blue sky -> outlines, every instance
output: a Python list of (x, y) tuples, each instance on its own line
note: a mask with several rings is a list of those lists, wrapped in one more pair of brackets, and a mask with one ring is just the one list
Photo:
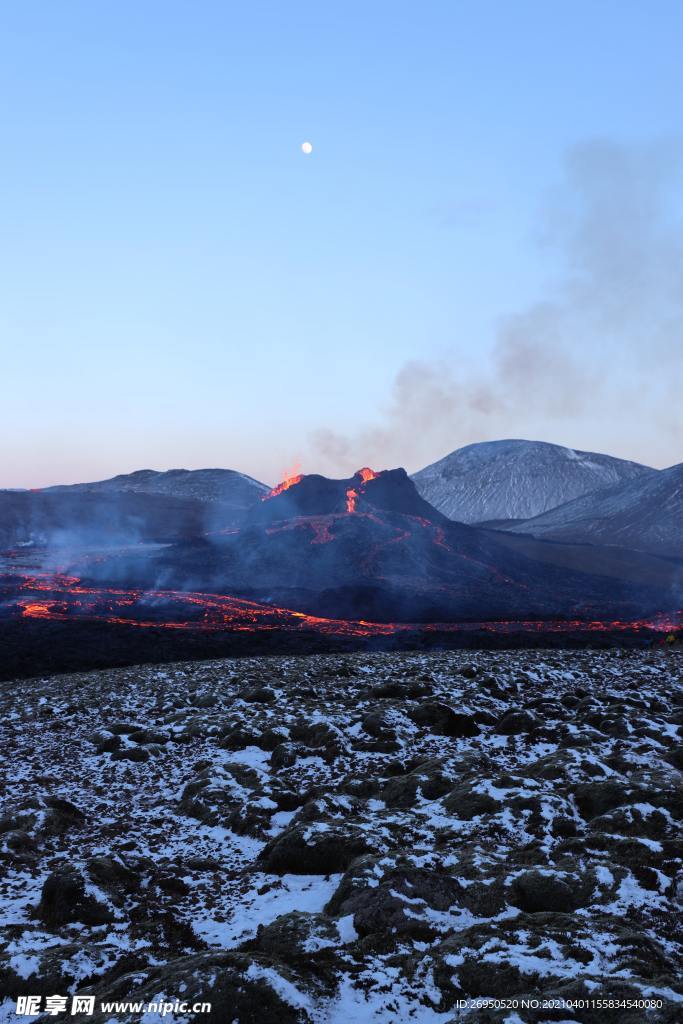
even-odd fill
[[(596, 301), (589, 317), (575, 315), (577, 272), (584, 297), (606, 285), (593, 257), (605, 205), (613, 224), (660, 225), (644, 242), (650, 266), (678, 264), (676, 200), (680, 157), (683, 9), (678, 2), (480, 2), (372, 3), (86, 2), (13, 1), (0, 6), (0, 289), (0, 340), (3, 372), (1, 486), (31, 486), (98, 478), (139, 468), (227, 466), (272, 482), (296, 461), (304, 471), (340, 472), (368, 462), (417, 468), (464, 443), (501, 436), (536, 437), (665, 465), (683, 459), (683, 436), (671, 381), (682, 367), (680, 282), (644, 281), (635, 315), (620, 325)], [(524, 330), (532, 310), (531, 385), (517, 379), (500, 332)], [(538, 312), (549, 300), (554, 311), (539, 329)], [(621, 249), (619, 232), (609, 231), (608, 245)], [(553, 399), (555, 381), (573, 392)], [(305, 138), (314, 143), (311, 157), (299, 151)], [(668, 311), (655, 324), (645, 309)], [(641, 215), (652, 192), (656, 209)]]

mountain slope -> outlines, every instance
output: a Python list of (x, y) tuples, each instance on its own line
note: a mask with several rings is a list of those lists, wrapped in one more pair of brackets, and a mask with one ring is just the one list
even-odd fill
[(241, 510), (251, 507), (269, 490), (267, 486), (246, 475), (227, 469), (214, 468), (194, 470), (175, 469), (162, 472), (151, 470), (141, 470), (128, 474), (122, 474), (107, 480), (71, 485), (60, 485), (44, 489), (49, 492), (78, 491), (117, 493), (124, 492), (164, 495), (176, 498), (190, 498), (197, 501), (217, 503)]
[(677, 557), (683, 557), (683, 463), (668, 469), (576, 499), (544, 514), (521, 523), (510, 524), (510, 532), (530, 535), (544, 539), (626, 547)]
[(642, 612), (669, 608), (669, 587), (581, 571), (527, 554), (524, 545), (499, 540), (496, 533), (451, 521), (423, 501), (403, 469), (373, 474), (365, 469), (347, 480), (330, 480), (317, 476), (295, 478), (258, 505), (240, 530), (197, 538), (154, 552), (142, 552), (101, 559), (96, 566), (71, 565), (70, 570), (94, 583), (149, 589), (189, 590), (236, 595), (316, 615), (382, 621), (456, 621), (472, 619), (542, 617), (632, 618)]
[[(187, 498), (140, 493), (91, 492), (75, 490), (18, 492), (0, 491), (0, 549), (26, 546), (47, 547), (53, 549), (69, 549), (131, 545), (147, 542), (170, 542), (204, 533), (207, 521), (207, 504)], [(212, 526), (215, 516), (209, 517)]]
[(587, 493), (616, 484), (653, 476), (657, 471), (639, 464), (596, 453), (580, 451), (542, 442), (522, 440), (503, 440), (468, 445), (414, 474), (412, 478), (420, 494), (448, 518), (465, 523), (480, 523), (494, 520), (527, 519)]

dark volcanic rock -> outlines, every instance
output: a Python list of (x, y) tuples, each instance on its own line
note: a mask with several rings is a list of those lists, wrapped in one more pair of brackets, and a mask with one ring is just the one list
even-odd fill
[(294, 765), (297, 759), (297, 749), (294, 744), (285, 742), (277, 744), (271, 754), (270, 763), (273, 769), (277, 769), (288, 768)]
[(389, 780), (382, 789), (382, 797), (388, 807), (413, 807), (419, 795), (428, 800), (433, 800), (442, 796), (452, 788), (452, 780), (444, 773), (442, 761), (435, 759), (423, 763), (404, 776), (398, 776)]
[(84, 879), (79, 872), (65, 868), (55, 872), (48, 876), (43, 886), (40, 901), (36, 910), (37, 916), (49, 927), (57, 927), (72, 922), (79, 921), (89, 925), (96, 925), (108, 923), (114, 920), (114, 915), (108, 908), (86, 893)]
[(527, 989), (531, 979), (523, 974), (515, 964), (498, 963), (476, 959), (469, 957), (464, 960), (458, 971), (458, 977), (462, 991), (469, 997), (480, 997), (484, 996), (501, 999)]
[(409, 716), (415, 724), (425, 726), (436, 734), (451, 737), (472, 737), (479, 734), (479, 727), (470, 715), (455, 711), (446, 704), (438, 702), (424, 702), (408, 712)]
[(149, 751), (142, 747), (134, 747), (132, 748), (120, 749), (114, 750), (111, 754), (111, 761), (117, 761), (144, 762), (149, 760), (150, 756)]
[(470, 783), (464, 783), (454, 788), (443, 800), (445, 809), (451, 814), (462, 819), (468, 820), (478, 816), (497, 812), (501, 807), (497, 800), (486, 793), (478, 792)]
[(344, 871), (353, 860), (371, 849), (370, 842), (361, 831), (336, 828), (327, 828), (319, 830), (312, 826), (295, 826), (273, 839), (260, 853), (258, 859), (263, 864), (263, 870), (277, 874), (291, 873), (298, 874), (330, 874)]
[[(160, 993), (180, 993), (188, 1003), (209, 1002), (211, 1011), (193, 1014), (193, 1020), (206, 1024), (216, 1021), (237, 1021), (241, 1024), (309, 1024), (311, 1018), (304, 1008), (293, 1006), (286, 996), (288, 988), (295, 991), (300, 979), (279, 962), (268, 957), (235, 952), (211, 952), (182, 957), (155, 968), (146, 983), (141, 984), (139, 972), (121, 976), (94, 990), (100, 999), (131, 1000), (147, 1003), (156, 1001)], [(140, 1020), (139, 1015), (124, 1013), (116, 1019), (121, 1024), (131, 1024)], [(101, 1024), (108, 1018), (100, 1015), (81, 1019)]]
[(277, 918), (266, 926), (259, 926), (255, 943), (256, 948), (272, 955), (287, 958), (293, 955), (301, 956), (308, 954), (310, 946), (337, 946), (339, 942), (339, 934), (335, 923), (324, 915), (293, 911)]
[(552, 912), (568, 913), (576, 908), (576, 898), (574, 889), (566, 881), (554, 874), (538, 871), (528, 871), (517, 876), (513, 881), (510, 887), (510, 900), (512, 904), (529, 913)]
[(575, 788), (573, 795), (580, 813), (585, 819), (589, 820), (612, 810), (628, 802), (628, 792), (623, 782), (615, 780), (598, 781), (583, 783)]
[(122, 890), (132, 892), (140, 885), (140, 877), (120, 861), (113, 857), (100, 855), (90, 859), (87, 864), (87, 870), (90, 877), (105, 890), (117, 892)]
[[(213, 1002), (213, 1012), (192, 1019), (286, 1024), (372, 1017), (376, 1024), (458, 1016), (458, 999), (483, 995), (585, 998), (661, 994), (662, 1008), (647, 1013), (648, 1024), (674, 1024), (683, 965), (677, 930), (683, 899), (681, 772), (673, 764), (681, 739), (681, 660), (676, 651), (651, 647), (636, 651), (480, 651), (279, 657), (144, 667), (15, 682), (0, 687), (0, 743), (10, 769), (0, 783), (0, 910), (0, 996), (92, 992), (100, 999), (153, 1001), (157, 996)], [(140, 763), (95, 754), (95, 746), (117, 737), (117, 753), (143, 752)], [(471, 1009), (471, 1024), (501, 1024), (509, 1010)], [(542, 1024), (566, 1010), (518, 1010), (525, 1024)], [(576, 1010), (576, 1024), (602, 1024), (603, 1012)], [(264, 687), (277, 694), (276, 701), (245, 701), (243, 697)], [(74, 1024), (110, 1024), (111, 1014), (74, 1017)], [(618, 1009), (619, 1022), (639, 1024), (643, 1012)], [(304, 529), (312, 559), (328, 554)], [(121, 1012), (116, 1024), (139, 1024), (140, 1014)]]
[(534, 715), (527, 711), (511, 711), (506, 714), (496, 723), (495, 730), (498, 734), (505, 735), (517, 735), (530, 732), (539, 722)]

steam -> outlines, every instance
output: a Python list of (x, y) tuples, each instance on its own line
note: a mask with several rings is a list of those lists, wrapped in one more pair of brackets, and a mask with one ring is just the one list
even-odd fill
[(683, 459), (683, 419), (678, 391), (683, 367), (683, 224), (677, 191), (683, 168), (683, 150), (677, 145), (630, 146), (598, 140), (575, 147), (566, 156), (564, 181), (544, 210), (538, 238), (559, 266), (557, 282), (539, 302), (500, 319), (485, 369), (478, 373), (462, 370), (457, 348), (446, 360), (412, 360), (399, 370), (379, 420), (348, 436), (325, 428), (314, 432), (310, 442), (323, 471), (348, 474), (363, 463), (378, 466), (407, 465), (412, 471), (464, 444), (504, 437), (526, 437), (604, 451), (662, 466)]

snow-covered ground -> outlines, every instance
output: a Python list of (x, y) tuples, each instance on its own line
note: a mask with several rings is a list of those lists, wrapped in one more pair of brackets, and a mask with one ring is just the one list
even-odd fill
[[(211, 1015), (166, 1014), (164, 1021), (207, 1020), (250, 1024), (493, 1021), (671, 1021), (683, 1012), (681, 911), (682, 727), (681, 655), (658, 649), (641, 652), (469, 652), (264, 658), (113, 670), (2, 684), (3, 805), (1, 815), (0, 1021), (12, 1021), (16, 995), (93, 993), (101, 999), (212, 1001)], [(469, 1009), (460, 1002), (477, 998), (660, 999), (661, 1010), (591, 1010)], [(97, 1013), (77, 1020), (153, 1021), (154, 1013)]]

